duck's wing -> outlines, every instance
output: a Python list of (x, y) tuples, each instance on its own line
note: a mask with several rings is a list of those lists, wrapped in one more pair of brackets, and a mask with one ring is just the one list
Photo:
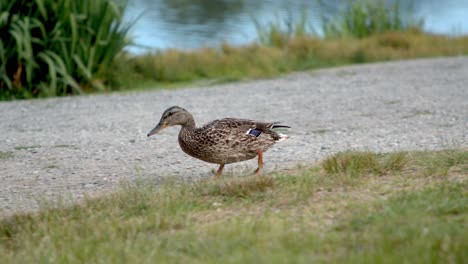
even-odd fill
[(280, 136), (271, 129), (276, 128), (291, 128), (288, 126), (279, 124), (279, 122), (264, 122), (246, 119), (228, 118), (215, 120), (205, 125), (201, 128), (205, 133), (209, 134), (216, 133), (220, 135), (226, 135), (239, 134), (251, 135), (257, 137), (262, 133), (266, 133), (272, 136), (276, 140), (280, 139)]

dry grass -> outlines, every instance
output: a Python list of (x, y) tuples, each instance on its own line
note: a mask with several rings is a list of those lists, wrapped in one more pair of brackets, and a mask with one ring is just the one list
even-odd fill
[(360, 39), (355, 38), (335, 39), (321, 39), (307, 35), (285, 38), (282, 45), (274, 46), (264, 46), (256, 44), (240, 47), (235, 47), (225, 44), (218, 48), (207, 48), (191, 51), (168, 50), (139, 56), (123, 56), (117, 62), (113, 78), (115, 86), (123, 85), (132, 88), (135, 83), (149, 82), (165, 83), (184, 82), (205, 79), (215, 79), (219, 81), (231, 81), (246, 78), (270, 77), (282, 73), (320, 68), (346, 64), (394, 60), (429, 57), (468, 55), (468, 36), (458, 37), (448, 37), (424, 33), (415, 29), (407, 32), (391, 32), (374, 35)]

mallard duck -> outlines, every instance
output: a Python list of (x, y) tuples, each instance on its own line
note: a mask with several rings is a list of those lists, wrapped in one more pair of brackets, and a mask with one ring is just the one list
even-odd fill
[(215, 174), (215, 179), (221, 175), (225, 164), (233, 163), (252, 159), (258, 156), (258, 167), (255, 171), (255, 174), (259, 175), (263, 167), (263, 153), (278, 141), (282, 141), (288, 137), (271, 130), (275, 128), (290, 128), (289, 126), (277, 124), (279, 122), (262, 122), (245, 119), (230, 118), (218, 119), (210, 122), (201, 127), (197, 128), (193, 116), (185, 109), (177, 106), (173, 106), (165, 110), (156, 126), (147, 134), (148, 137), (157, 133), (166, 127), (180, 125), (181, 129), (178, 136), (179, 145), (184, 152), (193, 157), (210, 163), (219, 164), (219, 167)]

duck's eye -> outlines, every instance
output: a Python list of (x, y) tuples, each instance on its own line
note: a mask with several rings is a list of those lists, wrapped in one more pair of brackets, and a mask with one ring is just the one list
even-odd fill
[(173, 114), (173, 112), (169, 112), (168, 115), (168, 116), (172, 116)]

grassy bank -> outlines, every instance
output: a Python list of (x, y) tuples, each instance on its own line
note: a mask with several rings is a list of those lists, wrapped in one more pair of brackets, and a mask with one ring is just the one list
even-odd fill
[(275, 174), (258, 177), (251, 176), (227, 178), (219, 181), (204, 180), (191, 183), (169, 181), (158, 187), (144, 181), (139, 184), (127, 185), (117, 192), (100, 198), (89, 199), (76, 206), (45, 209), (35, 214), (22, 214), (0, 221), (0, 257), (4, 263), (155, 263), (220, 263), (303, 263), (319, 262), (350, 263), (461, 263), (467, 259), (468, 233), (466, 227), (468, 219), (468, 151), (464, 150), (381, 154), (349, 152), (338, 154), (323, 161), (316, 167), (298, 169), (286, 174)]
[(451, 37), (428, 34), (416, 29), (403, 32), (390, 32), (377, 34), (362, 38), (343, 38), (323, 39), (309, 35), (286, 38), (279, 45), (271, 46), (256, 44), (240, 47), (235, 47), (225, 44), (219, 48), (207, 48), (191, 51), (169, 50), (138, 56), (122, 56), (117, 60), (114, 71), (108, 79), (113, 81), (108, 84), (115, 88), (122, 87), (129, 89), (135, 88), (137, 83), (171, 83), (184, 82), (207, 79), (214, 79), (220, 81), (230, 81), (248, 78), (255, 78), (270, 77), (282, 73), (359, 63), (442, 56), (453, 56), (468, 55), (468, 36), (458, 37)]

